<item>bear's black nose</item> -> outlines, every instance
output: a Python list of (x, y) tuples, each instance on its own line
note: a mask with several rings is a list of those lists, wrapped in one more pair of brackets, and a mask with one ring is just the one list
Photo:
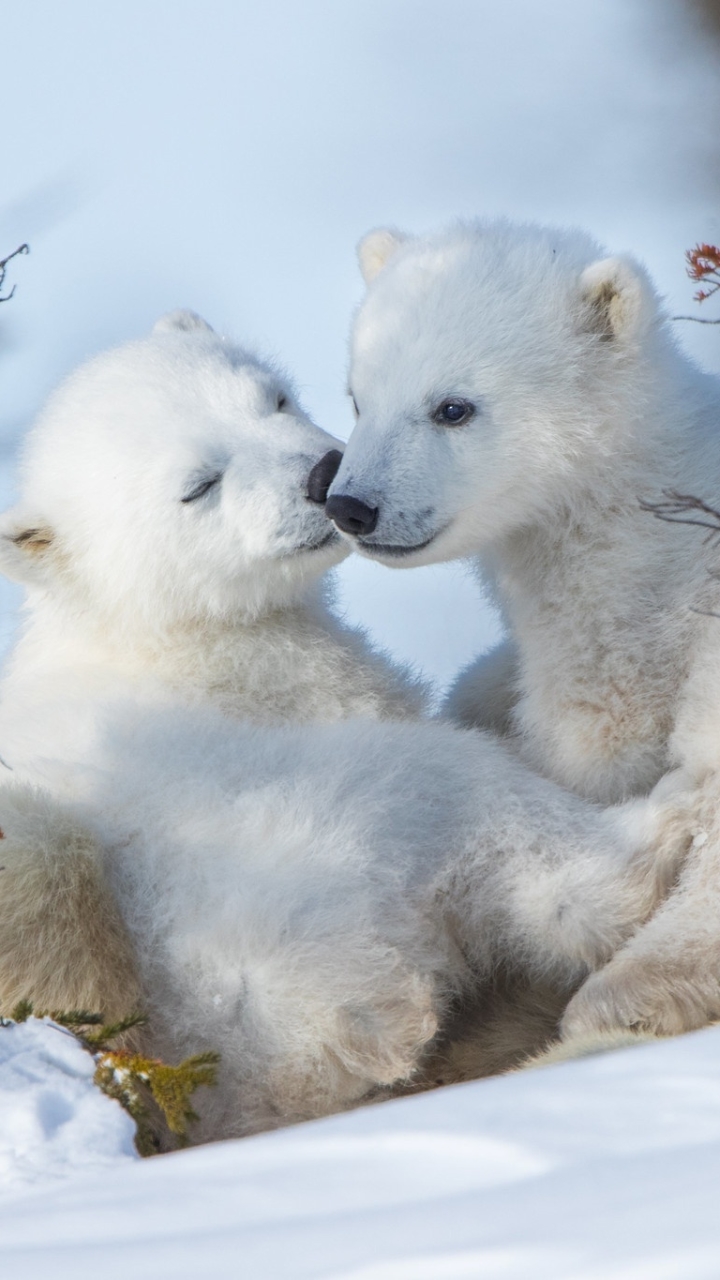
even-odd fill
[(325, 503), (329, 487), (336, 475), (342, 460), (342, 453), (336, 449), (332, 449), (327, 453), (314, 465), (309, 474), (307, 484), (307, 496), (309, 500), (321, 505)]
[(378, 508), (371, 508), (363, 502), (350, 496), (341, 494), (334, 495), (327, 501), (325, 509), (327, 516), (332, 519), (339, 529), (355, 536), (366, 536), (373, 532), (377, 524)]

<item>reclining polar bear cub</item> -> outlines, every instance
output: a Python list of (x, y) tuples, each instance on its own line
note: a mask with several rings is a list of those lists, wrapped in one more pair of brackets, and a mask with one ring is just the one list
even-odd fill
[(132, 957), (89, 834), (78, 829), (73, 813), (22, 787), (10, 795), (9, 782), (40, 783), (61, 794), (60, 773), (50, 760), (92, 759), (98, 705), (113, 695), (154, 706), (175, 698), (219, 707), (228, 714), (260, 721), (333, 720), (350, 716), (401, 718), (421, 714), (424, 691), (417, 681), (373, 651), (361, 634), (342, 625), (328, 609), (326, 571), (348, 553), (324, 517), (313, 468), (336, 441), (308, 420), (284, 374), (220, 338), (199, 317), (180, 311), (160, 321), (150, 337), (102, 355), (71, 376), (52, 398), (28, 438), (23, 460), (21, 501), (0, 519), (0, 568), (27, 586), (26, 617), (0, 686), (0, 753), (13, 772), (1, 770), (0, 827), (5, 832), (0, 883), (0, 1009), (28, 996), (38, 1008), (99, 1008), (112, 1018), (132, 1011), (140, 1001)]
[[(390, 231), (371, 232), (359, 248), (368, 290), (353, 330), (350, 383), (358, 422), (329, 491), (327, 511), (358, 552), (399, 568), (472, 555), (506, 622), (510, 642), (465, 672), (450, 695), (446, 711), (461, 723), (505, 731), (522, 758), (539, 771), (589, 798), (609, 803), (649, 791), (673, 765), (685, 763), (687, 743), (675, 730), (704, 710), (710, 671), (698, 614), (716, 608), (712, 548), (700, 546), (690, 530), (670, 529), (642, 508), (673, 491), (717, 502), (720, 494), (720, 386), (680, 353), (644, 270), (630, 258), (607, 258), (586, 235), (549, 228), (477, 222), (428, 237), (406, 237)], [(703, 893), (695, 901), (696, 923), (662, 927), (664, 953), (638, 934), (638, 965), (632, 963), (632, 947), (578, 996), (566, 1015), (566, 1026), (637, 1025), (660, 1031), (686, 1030), (720, 1014), (716, 991), (720, 967), (681, 966), (678, 953), (703, 925)]]
[(336, 1111), (412, 1082), (434, 1051), (457, 1001), (471, 1000), (505, 967), (530, 983), (540, 980), (566, 992), (609, 956), (653, 909), (675, 874), (678, 850), (668, 847), (666, 860), (644, 855), (656, 822), (643, 803), (603, 811), (532, 773), (491, 737), (434, 723), (347, 721), (333, 725), (255, 726), (200, 707), (131, 707), (126, 701), (99, 706), (91, 769), (80, 762), (75, 784), (88, 806), (81, 820), (104, 852), (103, 868), (134, 948), (148, 1021), (142, 1047), (171, 1058), (209, 1048), (221, 1051), (219, 1085), (199, 1100), (198, 1141), (239, 1134)]

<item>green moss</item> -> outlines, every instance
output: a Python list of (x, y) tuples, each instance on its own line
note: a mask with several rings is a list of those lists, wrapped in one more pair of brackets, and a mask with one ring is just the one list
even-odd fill
[(211, 1052), (191, 1056), (176, 1066), (121, 1049), (105, 1051), (98, 1055), (95, 1079), (104, 1092), (118, 1100), (135, 1119), (138, 1132), (136, 1144), (141, 1154), (150, 1154), (157, 1149), (157, 1136), (147, 1104), (148, 1093), (164, 1118), (167, 1128), (174, 1137), (178, 1146), (186, 1145), (188, 1139), (187, 1126), (198, 1118), (191, 1105), (192, 1095), (200, 1085), (215, 1085), (219, 1055)]

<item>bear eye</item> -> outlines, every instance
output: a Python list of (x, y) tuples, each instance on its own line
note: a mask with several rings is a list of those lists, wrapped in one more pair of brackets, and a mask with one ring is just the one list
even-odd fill
[(278, 412), (283, 411), (287, 406), (288, 401), (286, 395), (281, 393), (277, 398), (277, 403), (276, 407)]
[(191, 503), (203, 497), (215, 487), (219, 484), (223, 476), (223, 472), (217, 472), (212, 475), (203, 477), (201, 480), (195, 482), (193, 487), (180, 499), (181, 503), (186, 504)]
[(359, 417), (359, 409), (355, 397), (350, 392), (353, 407), (353, 411), (356, 417)]
[(473, 417), (476, 411), (476, 407), (472, 402), (460, 397), (451, 397), (442, 401), (431, 415), (433, 420), (440, 425), (449, 426), (463, 425)]

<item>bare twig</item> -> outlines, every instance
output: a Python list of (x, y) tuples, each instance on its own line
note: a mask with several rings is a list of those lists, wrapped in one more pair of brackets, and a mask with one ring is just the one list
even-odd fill
[[(720, 537), (720, 512), (694, 495), (685, 495), (673, 490), (664, 490), (664, 501), (654, 503), (639, 499), (641, 509), (650, 513), (660, 520), (671, 523), (678, 523), (697, 526), (709, 530), (704, 542)], [(706, 519), (698, 518), (703, 516), (709, 517)], [(691, 513), (696, 513), (694, 517)]]
[(697, 323), (711, 325), (720, 325), (720, 318), (716, 319), (710, 319), (687, 315), (677, 315), (670, 318), (673, 321), (691, 321)]
[(0, 261), (0, 302), (8, 300), (14, 296), (16, 286), (14, 285), (8, 294), (2, 295), (1, 291), (5, 280), (7, 265), (15, 258), (20, 255), (27, 255), (30, 251), (28, 243), (23, 243), (14, 251), (5, 258)]

